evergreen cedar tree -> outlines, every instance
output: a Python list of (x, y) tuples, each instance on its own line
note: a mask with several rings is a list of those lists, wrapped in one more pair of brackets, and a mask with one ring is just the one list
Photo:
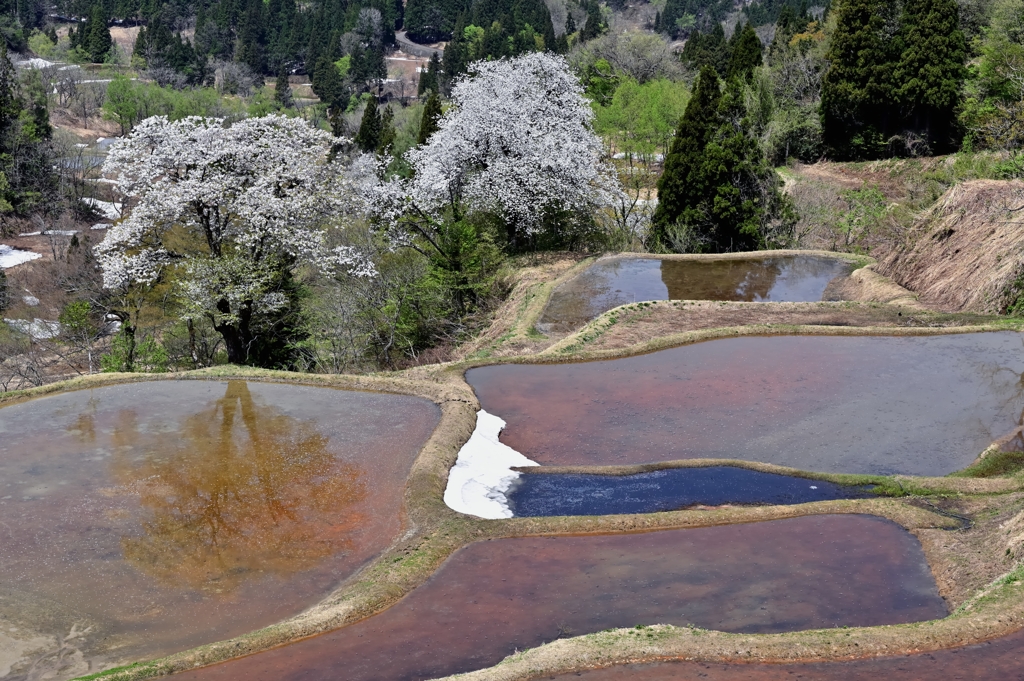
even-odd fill
[(743, 101), (743, 90), (739, 76), (731, 78), (722, 92), (716, 70), (705, 63), (665, 161), (665, 170), (658, 183), (659, 201), (654, 217), (655, 235), (663, 245), (669, 242), (668, 231), (677, 224), (693, 230), (702, 250), (716, 252), (750, 250), (767, 246), (763, 225), (771, 220), (790, 220), (785, 201), (778, 191), (778, 180), (749, 129)]
[(9, 58), (5, 42), (0, 39), (0, 213), (13, 213), (23, 215), (41, 206), (49, 208), (59, 200), (56, 196), (59, 189), (54, 171), (55, 163), (48, 143), (52, 134), (47, 107), (46, 90), (37, 71), (19, 85), (18, 76)]
[(184, 76), (187, 84), (193, 86), (202, 85), (208, 74), (206, 57), (197, 50), (192, 43), (181, 38), (180, 34), (172, 33), (160, 19), (154, 19), (146, 26), (141, 27), (136, 39), (133, 52), (133, 59), (139, 60), (148, 67), (167, 67)]
[(283, 70), (279, 73), (275, 83), (275, 101), (284, 108), (291, 107), (294, 102), (293, 95), (291, 90), (287, 72)]
[[(958, 143), (955, 119), (959, 93), (966, 75), (966, 40), (959, 26), (959, 10), (955, 0), (906, 0), (900, 7), (881, 0), (843, 0), (836, 9), (836, 24), (828, 54), (830, 65), (823, 78), (821, 112), (824, 142), (829, 155), (837, 159), (875, 158), (908, 151), (908, 138), (917, 137), (926, 142), (929, 153), (943, 153), (955, 149)], [(893, 144), (893, 140), (902, 140), (902, 147)]]
[(71, 29), (69, 33), (69, 41), (72, 47), (80, 48), (89, 58), (93, 63), (100, 63), (104, 61), (112, 48), (113, 42), (109, 31), (107, 14), (102, 3), (98, 3), (91, 8), (86, 22)]
[(438, 122), (441, 116), (442, 110), (440, 96), (436, 90), (432, 90), (426, 101), (422, 115), (420, 128), (417, 139), (417, 144), (421, 145), (425, 144), (433, 133), (437, 131), (439, 126)]
[(370, 95), (362, 117), (360, 127), (353, 141), (364, 153), (376, 153), (382, 155), (389, 153), (394, 143), (396, 135), (394, 124), (394, 113), (390, 106), (386, 107), (381, 112), (376, 96)]

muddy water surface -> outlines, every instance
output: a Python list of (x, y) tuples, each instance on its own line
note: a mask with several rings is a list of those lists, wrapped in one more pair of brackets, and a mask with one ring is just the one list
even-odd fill
[(438, 407), (423, 399), (285, 385), (240, 382), (161, 381), (67, 393), (0, 408), (0, 651), (21, 651), (6, 677), (19, 679), (27, 664), (61, 679), (94, 670), (97, 665), (164, 654), (249, 631), (272, 623), (310, 606), (387, 545), (400, 529), (402, 492), (411, 464), (440, 418)]
[(765, 665), (748, 664), (732, 665), (681, 662), (646, 665), (630, 665), (563, 675), (536, 677), (546, 679), (593, 681), (875, 681), (882, 679), (889, 681), (1024, 681), (1024, 630), (1012, 635), (981, 644), (927, 654), (844, 662), (805, 664)]
[(492, 665), (511, 653), (561, 637), (641, 624), (670, 623), (738, 632), (776, 632), (821, 627), (874, 625), (939, 618), (947, 614), (916, 539), (891, 522), (868, 516), (817, 516), (752, 524), (625, 535), (510, 539), (481, 542), (460, 550), (424, 584), (386, 612), (332, 633), (174, 678), (216, 680), (343, 679), (347, 681), (428, 679)]
[(485, 410), (508, 421), (501, 440), (541, 465), (630, 464), (699, 457), (730, 458), (767, 462), (813, 471), (885, 474), (943, 475), (965, 467), (994, 440), (1010, 432), (1021, 420), (1024, 398), (1024, 335), (1014, 332), (921, 337), (759, 337), (716, 340), (618, 360), (558, 365), (504, 365), (471, 369), (466, 375)]
[(554, 292), (538, 325), (544, 331), (567, 331), (577, 328), (605, 311), (624, 304), (653, 300), (712, 300), (762, 302), (820, 302), (827, 284), (834, 278), (848, 274), (852, 266), (843, 260), (813, 256), (781, 256), (761, 259), (681, 260), (646, 258), (614, 258), (598, 262)]
[(515, 480), (506, 495), (511, 509), (516, 516), (555, 516), (647, 513), (676, 510), (696, 505), (717, 506), (727, 504), (761, 505), (768, 504), (796, 504), (828, 500), (871, 497), (871, 493), (867, 487), (840, 485), (828, 482), (762, 472), (736, 467), (719, 466), (702, 468), (676, 468), (623, 476), (607, 475), (525, 473)]

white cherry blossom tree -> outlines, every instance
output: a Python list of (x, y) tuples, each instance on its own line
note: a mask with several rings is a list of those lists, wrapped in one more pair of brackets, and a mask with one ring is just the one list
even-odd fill
[(329, 247), (325, 223), (339, 214), (359, 209), (358, 172), (345, 171), (333, 137), (299, 119), (275, 115), (243, 120), (227, 126), (223, 120), (192, 117), (173, 122), (159, 116), (143, 120), (126, 139), (112, 146), (103, 171), (115, 177), (129, 215), (111, 228), (95, 250), (107, 289), (119, 290), (155, 282), (168, 267), (174, 268), (185, 319), (207, 316), (225, 340), (229, 362), (245, 363), (260, 317), (280, 310), (288, 302), (280, 287), (282, 269), (305, 263), (326, 272), (340, 268), (365, 276), (373, 273), (372, 266), (351, 249)]
[(393, 229), (393, 240), (408, 242), (411, 234), (425, 238), (437, 248), (435, 232), (446, 218), (458, 219), (467, 211), (487, 211), (500, 216), (508, 227), (511, 241), (537, 232), (551, 211), (587, 212), (612, 203), (620, 191), (611, 166), (603, 162), (604, 147), (591, 128), (593, 114), (579, 82), (562, 57), (547, 53), (531, 53), (517, 58), (471, 64), (469, 76), (454, 86), (451, 106), (439, 122), (439, 128), (423, 146), (411, 150), (406, 157), (415, 172), (411, 180), (393, 179), (379, 186), (375, 206), (378, 219)]

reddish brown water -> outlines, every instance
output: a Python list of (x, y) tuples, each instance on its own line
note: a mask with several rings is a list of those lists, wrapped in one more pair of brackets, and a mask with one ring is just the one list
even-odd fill
[(876, 681), (883, 679), (887, 681), (1024, 681), (1024, 630), (1009, 636), (981, 644), (926, 654), (845, 662), (783, 665), (731, 665), (696, 663), (669, 663), (649, 665), (630, 665), (563, 675), (536, 677), (546, 679), (593, 681)]
[(753, 524), (611, 536), (508, 539), (476, 543), (459, 551), (427, 582), (384, 613), (325, 635), (231, 662), (181, 675), (182, 679), (220, 680), (343, 679), (347, 681), (427, 679), (494, 665), (508, 654), (558, 638), (637, 624), (671, 623), (742, 632), (772, 632), (846, 625), (873, 625), (933, 619), (947, 614), (915, 538), (889, 521), (867, 516), (816, 516)]
[(701, 457), (720, 457), (767, 462), (818, 471), (885, 474), (944, 475), (969, 465), (992, 441), (1010, 432), (1020, 421), (1024, 402), (1024, 336), (1013, 332), (922, 337), (759, 337), (716, 340), (618, 360), (558, 365), (503, 365), (474, 369), (465, 374), (485, 410), (508, 421), (501, 441), (541, 464), (628, 464)]
[[(381, 551), (400, 530), (402, 493), (412, 462), (438, 422), (439, 410), (430, 402), (416, 398), (273, 384), (234, 382), (162, 381), (61, 394), (3, 408), (0, 416), (0, 619), (16, 625), (16, 639), (33, 634), (59, 638), (89, 629), (67, 644), (87, 661), (133, 659), (167, 653), (238, 634), (278, 621), (318, 601), (352, 572)], [(64, 677), (83, 671), (79, 668), (55, 674)]]
[(619, 305), (650, 300), (715, 300), (761, 302), (797, 302), (820, 301), (827, 285), (832, 279), (850, 272), (850, 264), (842, 260), (813, 256), (781, 256), (768, 258), (745, 258), (701, 261), (646, 258), (614, 258), (600, 261), (558, 288), (553, 294), (538, 325), (544, 331), (567, 331), (578, 327), (602, 313)]

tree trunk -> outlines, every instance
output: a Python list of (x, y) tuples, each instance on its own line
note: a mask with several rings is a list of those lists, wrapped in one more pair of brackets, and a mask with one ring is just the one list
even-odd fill
[[(251, 304), (244, 304), (238, 315), (239, 319), (237, 325), (225, 324), (215, 325), (215, 330), (221, 334), (225, 342), (229, 363), (240, 365), (248, 364), (249, 354), (249, 347), (253, 340), (249, 329), (252, 313)], [(231, 312), (229, 302), (223, 299), (218, 302), (218, 310), (225, 315)]]

